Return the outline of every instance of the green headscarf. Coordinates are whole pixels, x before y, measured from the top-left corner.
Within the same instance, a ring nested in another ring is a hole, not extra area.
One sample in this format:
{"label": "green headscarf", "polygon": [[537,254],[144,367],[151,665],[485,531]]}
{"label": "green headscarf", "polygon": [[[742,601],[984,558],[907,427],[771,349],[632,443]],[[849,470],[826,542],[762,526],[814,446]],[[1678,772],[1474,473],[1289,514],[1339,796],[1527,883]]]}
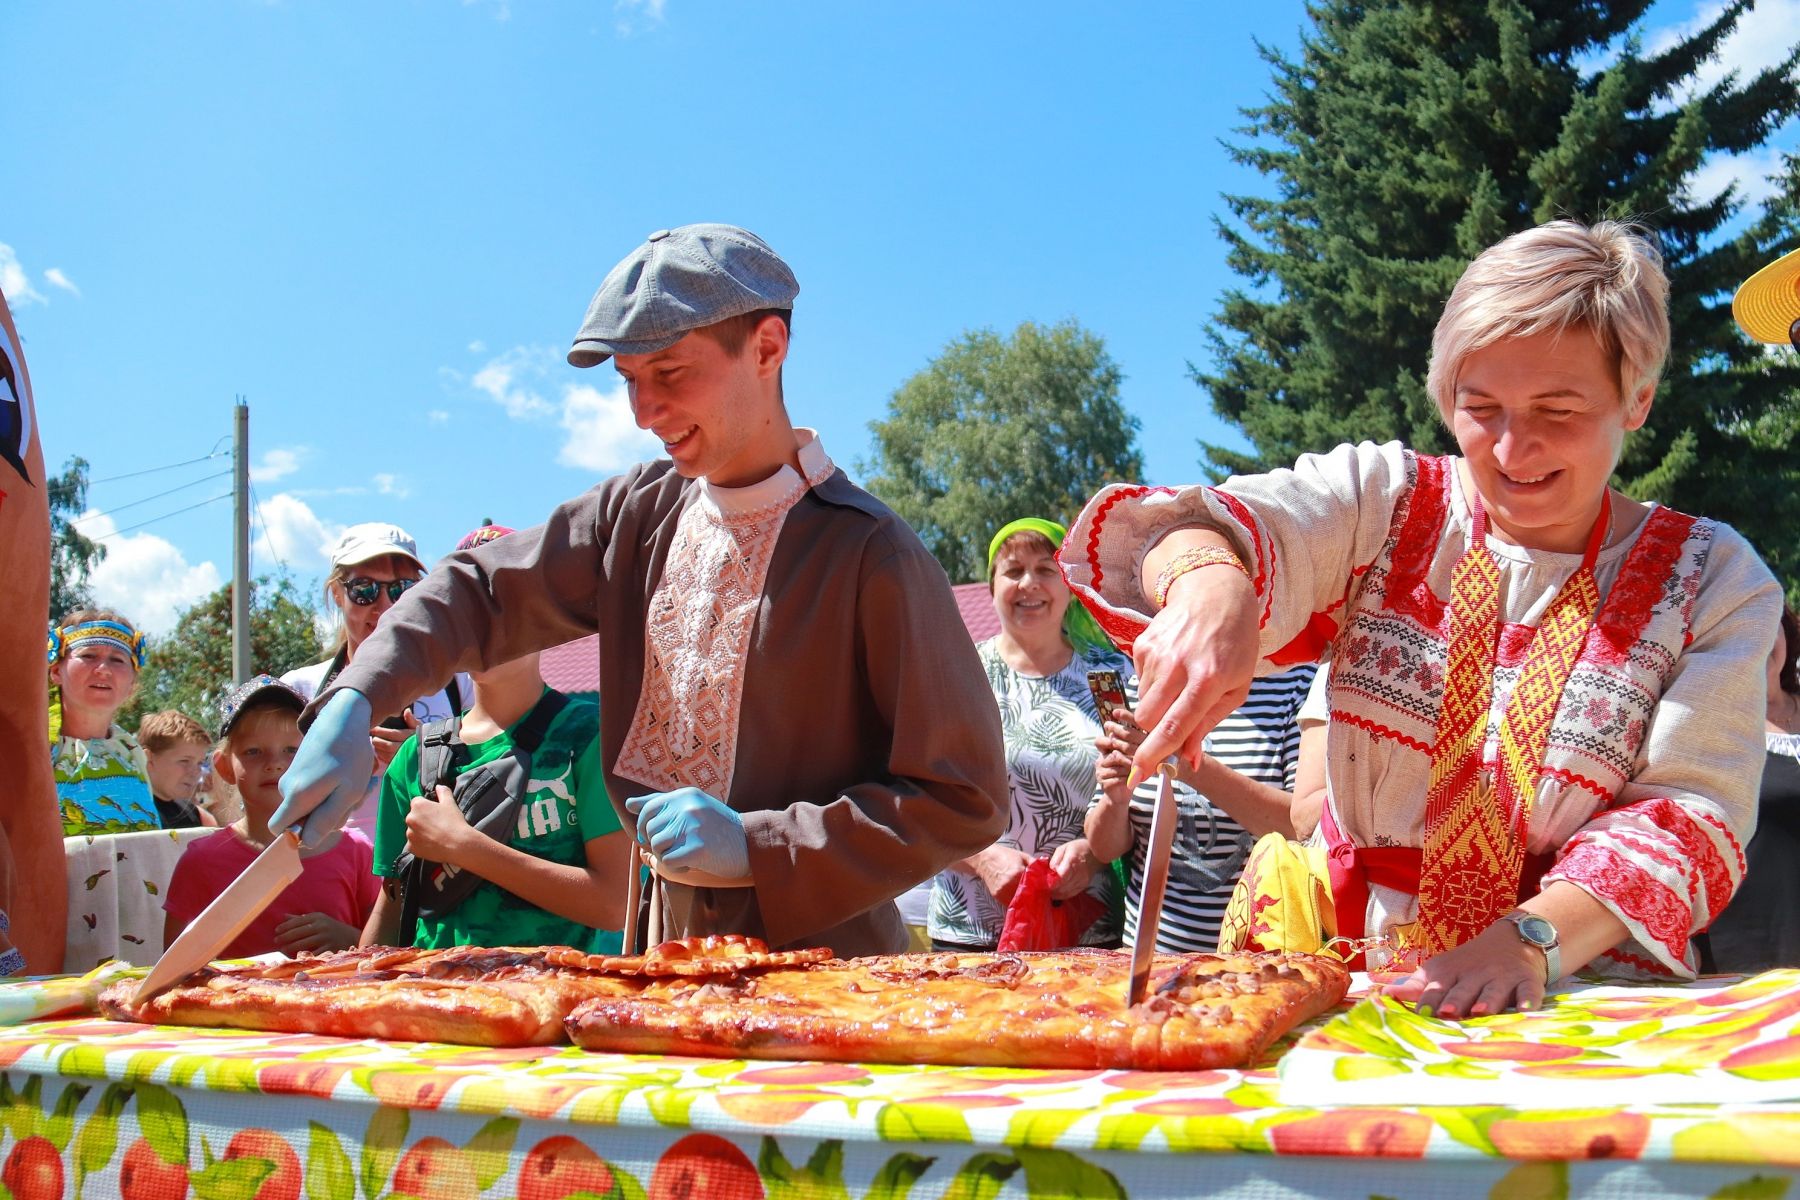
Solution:
{"label": "green headscarf", "polygon": [[[1076,650],[1113,649],[1113,644],[1088,611],[1078,596],[1072,595],[1064,616],[1062,626],[1064,635]],[[1058,553],[1068,533],[1064,526],[1043,518],[1024,517],[1005,524],[991,539],[987,555],[987,572],[991,588],[995,559],[1001,546],[1007,539],[1020,532],[1031,531],[1046,537]]]}

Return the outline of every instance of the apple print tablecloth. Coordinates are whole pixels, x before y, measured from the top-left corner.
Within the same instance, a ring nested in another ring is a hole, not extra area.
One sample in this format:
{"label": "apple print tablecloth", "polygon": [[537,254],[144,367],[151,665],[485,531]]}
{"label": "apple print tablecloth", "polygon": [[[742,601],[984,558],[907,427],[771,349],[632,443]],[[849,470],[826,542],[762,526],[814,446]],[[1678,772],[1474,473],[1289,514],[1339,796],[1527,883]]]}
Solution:
{"label": "apple print tablecloth", "polygon": [[[1253,1070],[1162,1073],[784,1063],[594,1054],[564,1047],[504,1050],[120,1024],[85,1016],[0,1027],[0,1180],[13,1199],[122,1196],[130,1200],[385,1200],[389,1197],[845,1200],[1002,1200],[1029,1197],[1565,1197],[1698,1196],[1731,1200],[1800,1199],[1800,1102],[1642,1102],[1642,1075],[1605,1096],[1537,1091],[1527,1104],[1421,1105],[1441,1043],[1390,1031],[1424,1066],[1369,1079],[1356,1104],[1283,1104],[1273,1057]],[[1760,979],[1729,998],[1721,989],[1592,989],[1587,1004],[1713,997],[1712,1015],[1752,1013],[1793,988]],[[1350,1050],[1313,1040],[1306,1050],[1345,1060],[1413,1061],[1346,1042]],[[1501,1037],[1466,1025],[1467,1041]],[[1326,1035],[1345,1013],[1314,1027]],[[1604,1021],[1633,1020],[1614,1007]]]}

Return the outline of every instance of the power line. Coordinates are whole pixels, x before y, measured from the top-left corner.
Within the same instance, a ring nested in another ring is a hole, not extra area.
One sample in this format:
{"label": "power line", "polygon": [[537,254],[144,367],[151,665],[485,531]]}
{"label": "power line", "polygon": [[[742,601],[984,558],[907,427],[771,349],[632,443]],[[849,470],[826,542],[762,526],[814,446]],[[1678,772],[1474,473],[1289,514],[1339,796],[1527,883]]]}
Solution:
{"label": "power line", "polygon": [[207,461],[222,456],[216,449],[207,455],[184,461],[103,478],[88,480],[90,486],[122,480],[173,469]]}
{"label": "power line", "polygon": [[110,516],[115,513],[164,497],[204,482],[228,475],[232,472],[228,469],[207,476],[203,476],[158,493],[100,512],[90,513],[74,520],[71,525]]}
{"label": "power line", "polygon": [[141,522],[98,536],[93,540],[104,540],[142,527],[192,510],[220,500],[230,498],[231,493],[227,492]]}
{"label": "power line", "polygon": [[252,484],[250,488],[252,503],[256,518],[262,528],[266,544],[270,552],[276,559],[284,574],[289,572],[288,566],[276,547],[275,543],[269,531],[260,501]]}

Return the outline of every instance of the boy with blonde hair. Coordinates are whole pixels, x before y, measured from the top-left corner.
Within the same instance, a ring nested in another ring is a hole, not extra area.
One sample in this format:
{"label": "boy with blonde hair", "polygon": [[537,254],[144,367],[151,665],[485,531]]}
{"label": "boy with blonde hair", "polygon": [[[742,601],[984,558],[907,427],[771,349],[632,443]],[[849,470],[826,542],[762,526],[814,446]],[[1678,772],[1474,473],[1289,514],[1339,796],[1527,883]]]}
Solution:
{"label": "boy with blonde hair", "polygon": [[166,710],[146,715],[139,724],[137,739],[145,754],[147,772],[153,799],[165,829],[217,826],[217,822],[198,802],[197,795],[202,779],[204,765],[211,748],[211,739],[199,722],[177,710]]}

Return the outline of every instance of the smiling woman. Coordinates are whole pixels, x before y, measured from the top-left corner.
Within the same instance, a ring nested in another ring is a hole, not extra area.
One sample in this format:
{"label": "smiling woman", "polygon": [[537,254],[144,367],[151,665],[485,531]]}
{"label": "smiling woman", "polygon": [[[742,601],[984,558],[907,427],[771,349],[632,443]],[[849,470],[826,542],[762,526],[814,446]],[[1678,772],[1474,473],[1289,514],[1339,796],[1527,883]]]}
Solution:
{"label": "smiling woman", "polygon": [[1056,559],[1064,527],[1040,518],[1023,518],[997,531],[989,548],[990,589],[1002,632],[976,647],[1000,709],[1011,799],[1006,830],[992,846],[940,873],[934,883],[928,930],[939,948],[992,949],[997,945],[1008,905],[1033,858],[1046,857],[1059,878],[1052,894],[1062,901],[1087,893],[1100,917],[1086,929],[1085,944],[1116,943],[1119,927],[1110,917],[1117,879],[1093,854],[1083,830],[1083,817],[1095,791],[1101,718],[1087,684],[1088,671],[1100,668],[1128,674],[1130,668],[1073,598]]}
{"label": "smiling woman", "polygon": [[123,616],[110,610],[84,609],[69,614],[51,631],[49,681],[54,686],[51,730],[54,771],[65,836],[120,833],[162,827],[149,786],[144,753],[131,735],[113,723],[114,714],[131,698],[145,654],[145,638]]}
{"label": "smiling woman", "polygon": [[[1258,672],[1331,653],[1326,801],[1317,838],[1329,847],[1336,934],[1370,941],[1367,965],[1403,976],[1392,993],[1455,1018],[1535,1005],[1558,976],[1590,966],[1609,973],[1692,977],[1697,962],[1691,936],[1718,916],[1740,881],[1762,763],[1763,659],[1779,610],[1779,588],[1752,548],[1727,526],[1617,494],[1608,485],[1626,433],[1645,424],[1668,347],[1667,282],[1652,238],[1627,226],[1559,221],[1517,234],[1477,256],[1454,288],[1435,332],[1428,387],[1462,454],[1427,458],[1395,444],[1346,446],[1271,474],[1173,491],[1108,488],[1087,505],[1069,540],[1087,552],[1065,568],[1119,642],[1133,647],[1142,685],[1140,771],[1175,750],[1187,753]],[[1229,550],[1247,570],[1199,570]]]}

